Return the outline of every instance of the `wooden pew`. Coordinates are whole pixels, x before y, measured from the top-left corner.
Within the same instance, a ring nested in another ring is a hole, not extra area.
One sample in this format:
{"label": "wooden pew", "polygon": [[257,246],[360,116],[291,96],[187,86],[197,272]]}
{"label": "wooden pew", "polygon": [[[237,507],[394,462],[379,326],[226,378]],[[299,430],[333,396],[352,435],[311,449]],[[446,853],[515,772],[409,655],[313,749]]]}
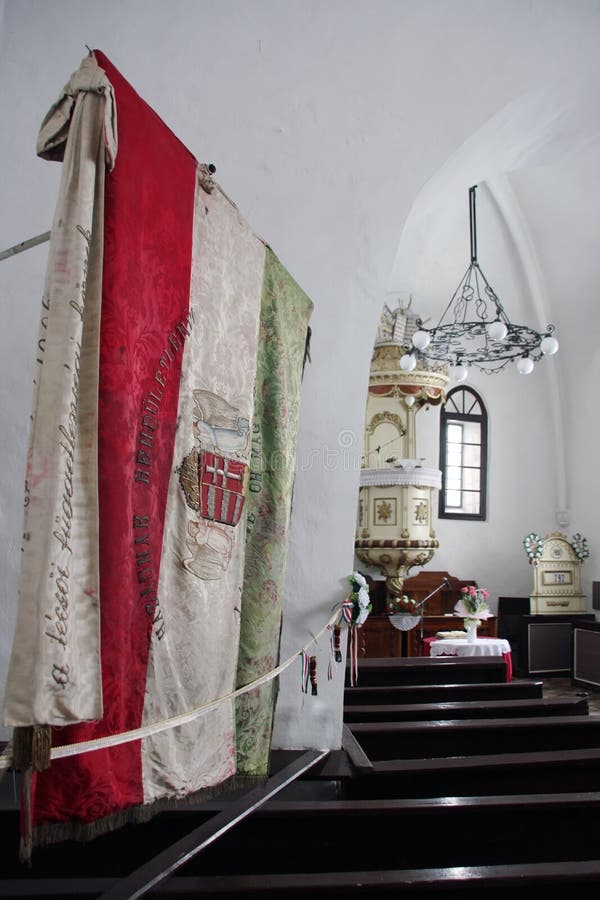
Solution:
{"label": "wooden pew", "polygon": [[311,774],[311,780],[302,779],[287,787],[282,797],[294,796],[309,798],[314,795],[324,799],[391,799],[454,796],[486,796],[494,794],[541,793],[558,793],[584,791],[600,783],[600,748],[572,749],[486,754],[444,758],[374,760],[369,774],[365,777],[353,767],[346,754],[341,751],[333,751]]}
{"label": "wooden pew", "polygon": [[[456,657],[372,658],[359,660],[356,686],[375,686],[434,685],[456,683],[493,683],[506,682],[506,665],[502,657],[483,656],[479,657]],[[347,664],[345,685],[352,687],[350,676],[350,664]]]}
{"label": "wooden pew", "polygon": [[[344,871],[320,873],[264,874],[253,876],[173,876],[165,883],[148,892],[145,896],[173,900],[184,897],[225,900],[229,897],[239,897],[245,900],[277,900],[312,897],[334,898],[387,896],[400,894],[404,898],[419,898],[434,891],[446,900],[464,900],[465,896],[478,897],[485,896],[486,900],[505,900],[508,891],[512,900],[548,900],[550,890],[576,888],[578,900],[597,900],[600,880],[600,864],[597,859],[556,863],[506,864],[497,866],[432,868],[408,870],[360,871]],[[42,893],[18,893],[20,886],[7,896],[15,898],[52,897],[62,900],[72,897],[82,900],[103,900],[110,897],[110,891],[118,886],[118,880],[109,877],[45,880]]]}
{"label": "wooden pew", "polygon": [[353,723],[348,727],[370,760],[413,759],[449,757],[518,752],[525,748],[531,751],[600,748],[600,717],[576,715],[572,716],[553,716],[518,719],[446,720],[418,722]]}
{"label": "wooden pew", "polygon": [[[182,875],[210,875],[340,871],[340,861],[347,870],[368,868],[380,870],[405,868],[498,865],[509,859],[518,863],[534,863],[576,859],[594,859],[597,852],[597,830],[600,817],[600,792],[578,792],[560,795],[556,794],[396,800],[333,801],[326,803],[271,801],[218,841],[210,845],[181,871]],[[176,814],[169,814],[162,826],[167,827]]]}
{"label": "wooden pew", "polygon": [[[550,886],[550,874],[569,873],[569,884],[596,885],[600,882],[600,861],[596,857],[600,793],[586,791],[563,794],[434,798],[430,799],[303,802],[273,800],[177,868],[171,877],[148,892],[153,897],[259,897],[295,898],[310,890],[321,896],[369,895],[400,887],[412,897],[427,886],[442,891],[468,887],[474,892],[483,887],[519,885],[530,890]],[[10,873],[2,885],[4,897],[66,896],[101,897],[116,890],[122,877],[127,846],[130,851],[130,872],[135,860],[150,859],[155,847],[204,823],[210,828],[209,812],[216,816],[227,804],[212,803],[203,810],[191,807],[163,814],[136,828],[135,843],[123,842],[120,851],[114,853],[117,834],[107,835],[102,865],[90,863],[89,845],[54,846],[55,870],[62,873],[61,880],[46,876],[39,866],[20,874]]]}
{"label": "wooden pew", "polygon": [[509,682],[429,684],[402,685],[388,686],[387,685],[346,687],[344,693],[344,707],[382,703],[386,705],[417,703],[415,704],[457,701],[488,700],[534,699],[543,697],[543,682],[530,680],[514,681]]}
{"label": "wooden pew", "polygon": [[485,896],[486,900],[505,899],[507,891],[520,900],[548,900],[549,889],[576,887],[578,900],[597,900],[600,877],[600,862],[595,859],[555,863],[415,869],[410,870],[347,871],[277,875],[173,878],[163,892],[160,888],[155,895],[164,898],[190,897],[220,900],[237,895],[244,900],[281,900],[285,898],[306,898],[307,891],[312,896],[329,898],[366,897],[395,894],[404,898],[423,897],[423,892],[441,893],[445,900],[464,900],[465,895],[475,897]]}
{"label": "wooden pew", "polygon": [[344,707],[344,721],[348,724],[363,722],[437,721],[453,719],[512,718],[547,716],[558,716],[589,715],[589,703],[585,698],[559,699],[532,699],[487,700],[455,701],[420,704],[415,703],[386,705],[382,704],[350,705]]}

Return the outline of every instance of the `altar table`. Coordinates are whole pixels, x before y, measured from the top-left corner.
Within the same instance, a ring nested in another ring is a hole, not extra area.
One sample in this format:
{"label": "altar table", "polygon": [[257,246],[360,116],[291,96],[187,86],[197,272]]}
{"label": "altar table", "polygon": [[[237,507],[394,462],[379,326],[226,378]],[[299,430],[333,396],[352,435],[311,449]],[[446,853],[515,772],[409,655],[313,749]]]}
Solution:
{"label": "altar table", "polygon": [[512,663],[511,646],[506,639],[482,637],[470,642],[465,638],[450,639],[434,636],[423,639],[423,655],[432,657],[447,656],[502,656],[506,664],[507,682],[512,680]]}

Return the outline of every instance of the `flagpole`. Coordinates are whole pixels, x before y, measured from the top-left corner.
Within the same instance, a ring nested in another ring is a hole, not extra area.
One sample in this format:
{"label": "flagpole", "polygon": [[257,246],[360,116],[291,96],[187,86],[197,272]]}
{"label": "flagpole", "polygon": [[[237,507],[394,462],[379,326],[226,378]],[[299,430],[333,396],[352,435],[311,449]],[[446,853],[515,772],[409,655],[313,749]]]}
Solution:
{"label": "flagpole", "polygon": [[43,233],[13,246],[5,250],[0,252],[0,261],[4,260],[40,244],[47,242],[50,238],[51,231],[48,231]]}

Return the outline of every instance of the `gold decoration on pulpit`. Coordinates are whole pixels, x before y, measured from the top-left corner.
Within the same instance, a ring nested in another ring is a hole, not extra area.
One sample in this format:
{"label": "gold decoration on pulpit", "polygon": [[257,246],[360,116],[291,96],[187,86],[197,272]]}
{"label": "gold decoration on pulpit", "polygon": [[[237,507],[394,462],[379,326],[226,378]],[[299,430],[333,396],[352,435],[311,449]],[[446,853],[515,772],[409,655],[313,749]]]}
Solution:
{"label": "gold decoration on pulpit", "polygon": [[410,311],[410,304],[391,310],[386,304],[381,317],[371,364],[367,401],[363,465],[361,471],[355,549],[357,557],[367,565],[377,568],[385,577],[388,597],[402,597],[404,580],[413,567],[428,564],[439,545],[432,523],[432,495],[441,485],[441,473],[438,469],[428,468],[417,454],[416,415],[426,405],[438,405],[444,400],[448,376],[444,367],[417,362],[410,352],[412,334],[416,329],[418,316]]}
{"label": "gold decoration on pulpit", "polygon": [[378,524],[382,522],[385,524],[395,524],[395,516],[392,517],[392,513],[395,508],[395,499],[393,498],[389,500],[381,500],[376,502],[376,521]]}
{"label": "gold decoration on pulpit", "polygon": [[428,521],[429,513],[428,505],[425,501],[421,500],[416,504],[415,511],[415,523],[422,524]]}

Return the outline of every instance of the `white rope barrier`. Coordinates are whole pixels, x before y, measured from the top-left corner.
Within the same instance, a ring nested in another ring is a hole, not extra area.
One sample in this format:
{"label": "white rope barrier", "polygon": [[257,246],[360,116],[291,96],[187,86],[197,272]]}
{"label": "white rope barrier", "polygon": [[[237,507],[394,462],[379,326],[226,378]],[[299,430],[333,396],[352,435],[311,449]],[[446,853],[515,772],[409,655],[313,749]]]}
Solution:
{"label": "white rope barrier", "polygon": [[[234,691],[182,714],[177,715],[158,722],[127,731],[101,738],[51,748],[51,760],[64,758],[114,746],[140,739],[189,723],[220,704],[257,688],[267,683],[279,675],[285,670],[314,643],[318,643],[318,638],[338,620],[340,612],[339,607],[323,628],[311,640],[279,666],[244,686]],[[0,770],[10,768],[12,757],[9,744],[0,759]]]}

